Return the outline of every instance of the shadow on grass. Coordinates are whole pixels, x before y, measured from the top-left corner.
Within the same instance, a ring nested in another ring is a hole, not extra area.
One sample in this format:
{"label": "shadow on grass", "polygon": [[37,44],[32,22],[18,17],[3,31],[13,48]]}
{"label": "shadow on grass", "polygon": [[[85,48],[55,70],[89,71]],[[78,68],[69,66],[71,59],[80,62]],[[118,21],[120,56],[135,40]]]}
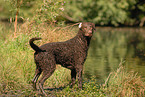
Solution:
{"label": "shadow on grass", "polygon": [[[62,87],[55,88],[51,87],[44,87],[45,92],[46,92],[48,97],[55,97],[56,96],[56,92],[57,94],[58,92],[64,90],[62,89],[66,88],[66,86]],[[38,92],[37,97],[42,97],[45,96],[41,93],[40,92],[38,89],[39,93]]]}
{"label": "shadow on grass", "polygon": [[57,91],[62,90],[68,86],[64,86],[62,87],[55,88],[57,87],[53,88],[54,87],[44,87],[44,90],[53,91]]}

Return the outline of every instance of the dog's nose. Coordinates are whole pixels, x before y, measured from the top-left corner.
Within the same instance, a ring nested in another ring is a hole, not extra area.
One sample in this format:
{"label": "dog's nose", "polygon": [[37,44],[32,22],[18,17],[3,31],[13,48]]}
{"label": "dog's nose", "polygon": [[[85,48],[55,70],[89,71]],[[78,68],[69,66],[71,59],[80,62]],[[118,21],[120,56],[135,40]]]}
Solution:
{"label": "dog's nose", "polygon": [[92,30],[89,30],[88,33],[91,34],[92,32]]}

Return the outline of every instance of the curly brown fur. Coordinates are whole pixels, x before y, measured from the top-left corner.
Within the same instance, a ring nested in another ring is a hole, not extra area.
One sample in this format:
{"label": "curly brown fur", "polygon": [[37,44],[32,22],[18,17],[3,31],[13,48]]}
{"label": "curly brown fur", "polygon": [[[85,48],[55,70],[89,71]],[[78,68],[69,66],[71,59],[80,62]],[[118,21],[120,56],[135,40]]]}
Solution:
{"label": "curly brown fur", "polygon": [[71,85],[72,87],[75,83],[77,73],[78,75],[78,84],[79,88],[82,88],[82,75],[83,65],[86,59],[89,46],[91,38],[95,29],[95,25],[92,23],[86,22],[79,24],[79,30],[77,35],[73,38],[69,40],[64,42],[60,42],[48,43],[43,45],[39,47],[33,43],[33,41],[41,39],[42,38],[31,38],[29,42],[31,47],[36,51],[34,55],[35,62],[36,64],[36,68],[35,75],[32,82],[33,82],[33,86],[36,90],[36,83],[41,73],[42,73],[42,76],[38,82],[38,85],[41,91],[45,96],[46,94],[43,88],[43,83],[44,85],[45,80],[49,78],[55,70],[56,66],[56,64],[61,64],[62,66],[67,68],[71,70],[71,78],[72,80]]}

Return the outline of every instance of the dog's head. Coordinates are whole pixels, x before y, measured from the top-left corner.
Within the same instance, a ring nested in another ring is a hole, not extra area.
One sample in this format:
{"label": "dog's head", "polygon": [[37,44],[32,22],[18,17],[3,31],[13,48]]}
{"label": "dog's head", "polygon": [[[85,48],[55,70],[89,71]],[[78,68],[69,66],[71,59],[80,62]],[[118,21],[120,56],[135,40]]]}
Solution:
{"label": "dog's head", "polygon": [[86,36],[90,37],[94,34],[93,33],[96,29],[95,28],[95,24],[88,22],[82,22],[84,23],[80,23],[79,26],[80,30],[82,30],[84,34],[84,36]]}

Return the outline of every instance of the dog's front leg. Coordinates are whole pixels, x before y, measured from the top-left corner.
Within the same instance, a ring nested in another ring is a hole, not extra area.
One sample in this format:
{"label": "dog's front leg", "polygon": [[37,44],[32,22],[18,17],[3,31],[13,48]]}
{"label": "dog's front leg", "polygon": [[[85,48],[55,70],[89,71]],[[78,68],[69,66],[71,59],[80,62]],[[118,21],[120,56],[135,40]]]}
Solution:
{"label": "dog's front leg", "polygon": [[79,67],[77,71],[78,75],[78,86],[81,90],[82,88],[82,76],[83,66],[82,65],[80,66]]}
{"label": "dog's front leg", "polygon": [[73,87],[75,83],[76,77],[76,71],[77,70],[73,69],[71,71],[71,82],[70,86]]}

